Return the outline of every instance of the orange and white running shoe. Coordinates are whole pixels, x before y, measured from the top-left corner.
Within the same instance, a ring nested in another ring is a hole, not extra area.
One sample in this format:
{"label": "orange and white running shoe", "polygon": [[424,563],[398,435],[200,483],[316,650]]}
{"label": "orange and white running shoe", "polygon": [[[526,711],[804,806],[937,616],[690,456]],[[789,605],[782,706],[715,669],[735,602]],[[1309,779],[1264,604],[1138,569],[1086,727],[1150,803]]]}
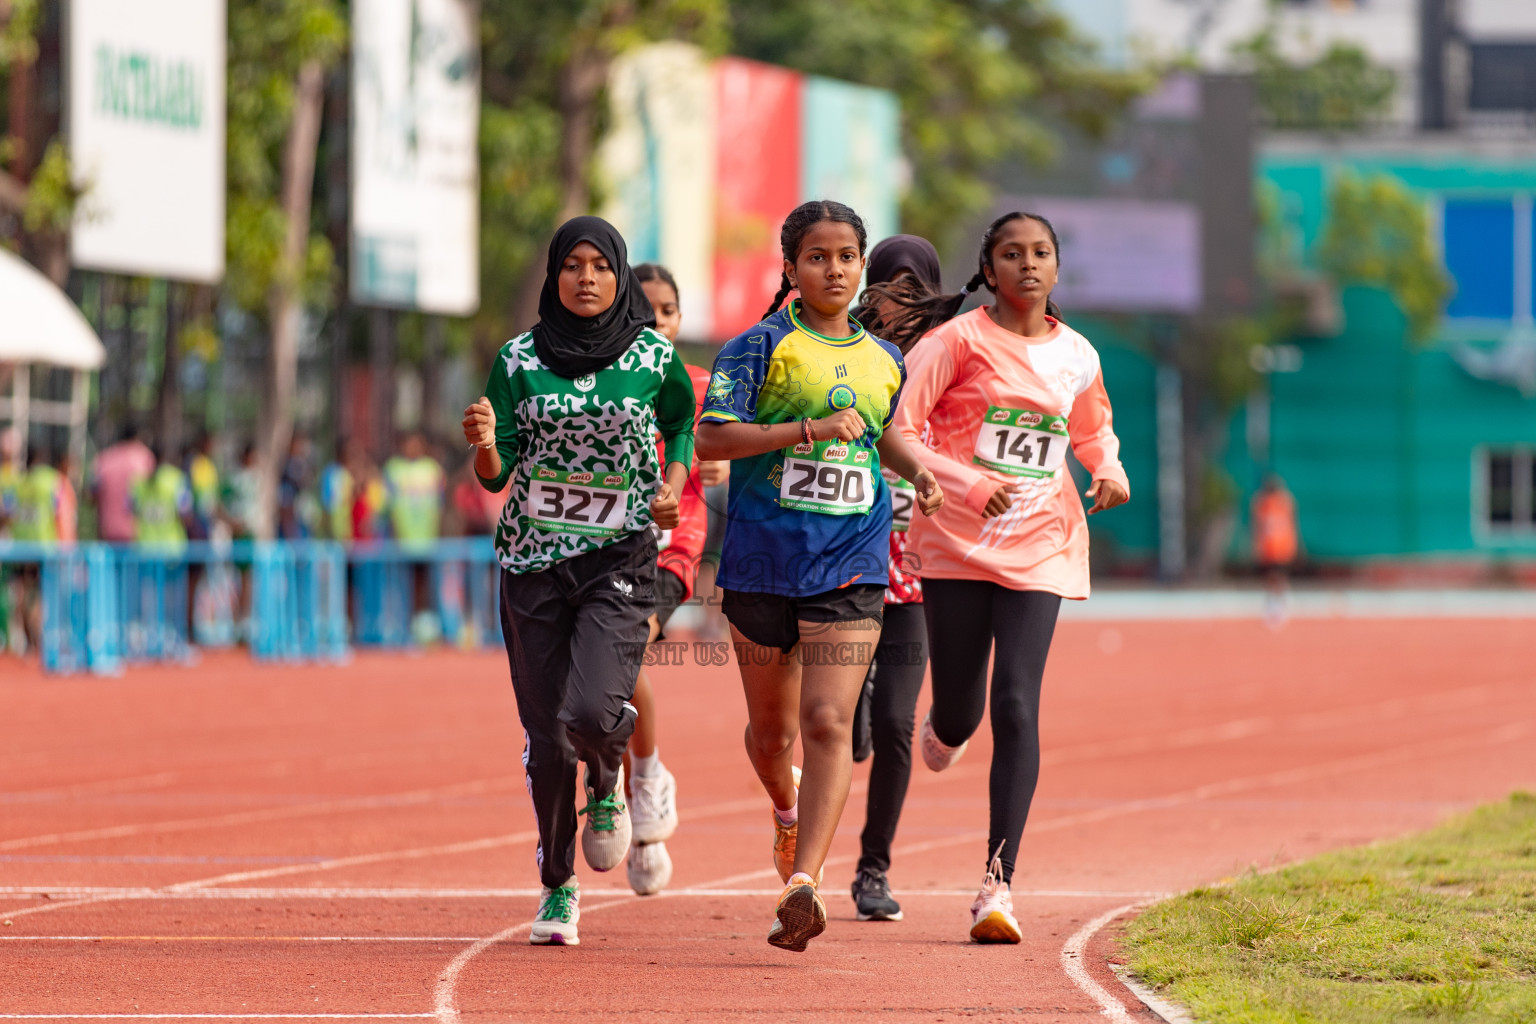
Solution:
{"label": "orange and white running shoe", "polygon": [[1020,943],[1022,936],[1018,923],[1014,915],[1009,884],[1002,879],[1000,857],[1002,848],[1001,844],[984,877],[981,888],[971,908],[973,923],[970,933],[971,940],[978,943]]}
{"label": "orange and white running shoe", "polygon": [[796,952],[804,952],[810,939],[820,935],[825,929],[827,921],[826,907],[817,892],[816,883],[805,872],[797,872],[789,879],[776,908],[776,919],[767,937],[770,945]]}
{"label": "orange and white running shoe", "polygon": [[[772,816],[775,830],[773,849],[774,865],[782,882],[787,883],[793,871],[797,846],[798,822],[786,825],[781,822],[775,808]],[[798,792],[801,779],[801,768],[795,765],[792,769],[796,794],[796,803],[798,803]]]}
{"label": "orange and white running shoe", "polygon": [[955,747],[948,746],[938,739],[932,728],[931,713],[924,718],[920,731],[920,740],[919,745],[924,762],[931,771],[940,772],[950,767],[962,757],[968,745],[968,740]]}

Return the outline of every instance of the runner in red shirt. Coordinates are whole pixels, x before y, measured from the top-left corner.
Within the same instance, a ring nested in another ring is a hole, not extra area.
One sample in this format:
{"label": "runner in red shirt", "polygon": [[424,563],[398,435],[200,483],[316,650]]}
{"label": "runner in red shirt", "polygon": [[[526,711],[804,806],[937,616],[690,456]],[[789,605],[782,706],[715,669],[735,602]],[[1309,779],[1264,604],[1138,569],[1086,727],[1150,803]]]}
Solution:
{"label": "runner in red shirt", "polygon": [[[673,866],[665,843],[677,826],[675,779],[659,760],[654,690],[645,667],[641,668],[632,702],[639,714],[630,741],[626,777],[629,782],[633,834],[626,869],[631,887],[637,894],[646,895],[661,891],[670,881]],[[660,537],[656,591],[656,611],[651,621],[651,643],[662,638],[668,621],[679,605],[692,597],[707,532],[707,518],[700,464],[695,460],[686,488],[679,499],[680,524]],[[650,262],[633,268],[654,308],[658,331],[672,341],[676,338],[681,319],[677,286],[669,270]],[[693,365],[687,367],[695,389],[696,407],[702,407],[710,371]]]}

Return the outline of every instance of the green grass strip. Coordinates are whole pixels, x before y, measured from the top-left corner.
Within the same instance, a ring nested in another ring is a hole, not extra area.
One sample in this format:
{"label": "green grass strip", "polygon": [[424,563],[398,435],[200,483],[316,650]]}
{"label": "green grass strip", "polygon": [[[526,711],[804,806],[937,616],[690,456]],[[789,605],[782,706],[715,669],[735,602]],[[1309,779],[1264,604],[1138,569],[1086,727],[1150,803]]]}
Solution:
{"label": "green grass strip", "polygon": [[1198,889],[1155,905],[1130,925],[1124,943],[1127,966],[1145,982],[1184,1006],[1203,1024],[1380,1024],[1384,1022],[1455,1021],[1464,1024],[1529,1024],[1536,1021],[1536,794],[1516,793],[1509,800],[1483,807],[1419,836],[1326,854],[1270,873],[1251,873],[1229,884]]}

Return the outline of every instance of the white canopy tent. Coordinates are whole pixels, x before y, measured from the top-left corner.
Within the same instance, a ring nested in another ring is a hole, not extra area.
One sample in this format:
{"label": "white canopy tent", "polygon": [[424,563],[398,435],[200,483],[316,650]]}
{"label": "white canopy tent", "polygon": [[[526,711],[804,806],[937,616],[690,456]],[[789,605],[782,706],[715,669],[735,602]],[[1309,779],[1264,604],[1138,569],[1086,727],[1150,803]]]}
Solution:
{"label": "white canopy tent", "polygon": [[[30,426],[33,422],[66,426],[70,429],[70,451],[78,468],[84,455],[89,397],[88,373],[103,366],[107,351],[98,336],[68,296],[31,265],[0,248],[0,367],[9,367],[12,387],[9,397],[0,396],[0,422],[8,421],[16,427],[22,444],[17,458],[24,459]],[[32,399],[31,394],[31,367],[37,364],[72,371],[71,397],[68,401]]]}

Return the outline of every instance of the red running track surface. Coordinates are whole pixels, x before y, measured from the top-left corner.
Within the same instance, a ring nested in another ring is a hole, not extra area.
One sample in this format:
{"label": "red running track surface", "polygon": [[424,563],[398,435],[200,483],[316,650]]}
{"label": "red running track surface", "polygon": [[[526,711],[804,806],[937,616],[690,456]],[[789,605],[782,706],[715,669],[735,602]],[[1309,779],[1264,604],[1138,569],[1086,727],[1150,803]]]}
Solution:
{"label": "red running track surface", "polygon": [[520,771],[521,734],[503,660],[493,654],[362,654],[346,667],[258,668],[239,655],[208,656],[199,667],[138,669],[117,680],[51,679],[16,661],[0,661],[0,1019],[404,1019],[545,1021],[1152,1020],[1105,968],[1106,942],[1094,923],[1151,895],[1422,827],[1536,781],[1536,632],[1519,621],[1299,621],[1276,633],[1250,622],[1063,623],[1046,674],[1043,775],[1014,882],[1025,941],[1015,948],[969,945],[967,909],[983,870],[989,747],[986,725],[956,768],[936,776],[917,763],[891,874],[906,921],[858,924],[846,888],[856,854],[867,766],[861,766],[825,878],[832,923],[802,956],[765,944],[779,885],[771,867],[769,809],[740,748],[745,714],[734,667],[657,667],[663,758],[679,778],[683,824],[669,845],[677,868],[670,894],[641,900],[627,893],[622,871],[599,877],[577,862],[585,890],[580,948],[530,948],[523,937],[537,900],[532,818]]}

